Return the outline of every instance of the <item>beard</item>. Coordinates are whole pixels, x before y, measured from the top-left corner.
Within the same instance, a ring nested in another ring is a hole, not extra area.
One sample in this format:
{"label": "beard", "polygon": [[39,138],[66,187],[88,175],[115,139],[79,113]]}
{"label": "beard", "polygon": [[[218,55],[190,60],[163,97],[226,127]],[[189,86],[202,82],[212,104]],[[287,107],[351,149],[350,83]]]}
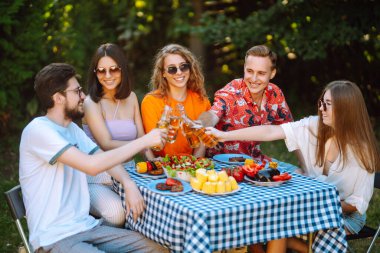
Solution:
{"label": "beard", "polygon": [[78,106],[74,108],[69,108],[66,104],[64,112],[65,114],[65,118],[71,119],[73,121],[78,120],[83,118],[84,114],[84,112],[80,110],[79,103]]}

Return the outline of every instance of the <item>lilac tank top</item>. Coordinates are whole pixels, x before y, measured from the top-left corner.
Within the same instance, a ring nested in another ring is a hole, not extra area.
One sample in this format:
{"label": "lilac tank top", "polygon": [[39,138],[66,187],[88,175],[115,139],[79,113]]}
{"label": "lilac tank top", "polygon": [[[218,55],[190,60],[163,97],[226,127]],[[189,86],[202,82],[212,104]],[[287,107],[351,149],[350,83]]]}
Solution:
{"label": "lilac tank top", "polygon": [[[113,140],[125,141],[129,141],[134,140],[137,138],[137,128],[133,120],[129,119],[125,120],[121,120],[115,119],[119,107],[120,101],[119,99],[112,120],[105,120],[105,125],[106,123],[107,128],[110,133]],[[89,125],[83,124],[83,129],[86,134],[96,143],[96,142],[88,126]]]}
{"label": "lilac tank top", "polygon": [[[127,119],[129,120],[107,120],[105,121],[107,128],[109,131],[111,135],[113,140],[127,141],[131,141],[136,139],[137,135],[137,129],[135,124],[133,120]],[[90,137],[96,144],[96,141],[93,136],[87,124],[83,124],[82,126],[84,131],[88,137]]]}
{"label": "lilac tank top", "polygon": [[[117,111],[119,107],[119,100],[112,120],[105,120],[106,126],[110,133],[113,140],[127,141],[131,141],[137,139],[137,128],[133,120],[129,119],[125,120],[119,120],[115,119]],[[88,183],[96,183],[100,184],[111,185],[112,181],[110,176],[107,172],[103,172],[95,176],[91,176],[87,175],[87,179]],[[96,143],[97,143],[92,134],[87,124],[82,124],[83,129],[87,136],[92,139]]]}

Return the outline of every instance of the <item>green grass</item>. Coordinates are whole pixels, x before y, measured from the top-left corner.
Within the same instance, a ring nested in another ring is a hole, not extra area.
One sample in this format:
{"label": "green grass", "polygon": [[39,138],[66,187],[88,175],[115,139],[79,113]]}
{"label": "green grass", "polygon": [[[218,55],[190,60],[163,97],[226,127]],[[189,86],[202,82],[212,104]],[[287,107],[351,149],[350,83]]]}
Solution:
{"label": "green grass", "polygon": [[[0,148],[0,190],[2,193],[10,189],[14,186],[18,184],[18,157],[16,152],[18,143],[17,145],[8,143],[14,138],[11,138],[7,140],[1,141],[2,144]],[[17,252],[18,246],[22,245],[21,240],[19,235],[15,224],[12,219],[6,202],[3,196],[0,207],[0,252],[9,253],[13,252]]]}
{"label": "green grass", "polygon": [[[379,189],[375,189],[373,196],[370,202],[369,207],[367,211],[367,219],[366,224],[371,227],[373,228],[377,228],[380,223],[380,191]],[[349,245],[351,245],[354,249],[358,249],[355,251],[359,253],[361,252],[365,252],[369,245],[370,241],[370,240],[365,239],[367,240],[357,240],[357,242],[350,242]],[[380,253],[380,238],[378,238],[374,247],[371,253]]]}
{"label": "green grass", "polygon": [[[0,189],[3,193],[19,183],[18,180],[18,138],[10,138],[7,142],[1,142],[6,144],[0,147],[0,167],[2,168],[0,171]],[[14,253],[22,243],[16,227],[10,215],[7,205],[5,201],[1,201],[0,212],[0,252],[5,253]],[[292,153],[288,152],[283,141],[278,141],[274,142],[262,143],[262,149],[264,153],[279,160],[294,164],[297,164],[296,156]],[[367,212],[367,224],[373,227],[377,227],[380,221],[380,191],[376,190],[370,203],[370,206]],[[369,240],[359,240],[360,243],[356,242],[350,244],[358,253],[365,252],[369,244]],[[371,253],[380,253],[380,239],[378,239],[375,249]]]}
{"label": "green grass", "polygon": [[282,140],[278,140],[280,141],[266,142],[261,143],[261,148],[263,153],[268,156],[275,158],[278,160],[297,165],[298,163],[296,155],[292,152],[288,152],[284,141]]}

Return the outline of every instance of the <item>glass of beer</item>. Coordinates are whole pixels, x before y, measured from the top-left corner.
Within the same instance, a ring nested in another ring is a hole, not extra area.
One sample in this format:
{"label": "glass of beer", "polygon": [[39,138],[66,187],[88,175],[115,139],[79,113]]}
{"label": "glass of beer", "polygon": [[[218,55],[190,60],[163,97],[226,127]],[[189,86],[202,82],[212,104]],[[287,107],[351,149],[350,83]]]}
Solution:
{"label": "glass of beer", "polygon": [[194,134],[194,131],[193,131],[191,122],[186,122],[183,118],[182,129],[184,134],[191,148],[198,148],[200,145],[200,141],[198,137]]}
{"label": "glass of beer", "polygon": [[172,110],[169,116],[169,120],[168,133],[167,142],[172,143],[174,143],[176,139],[178,133],[178,129],[180,128],[181,123],[181,119],[179,110],[176,108]]}
{"label": "glass of beer", "polygon": [[210,134],[210,135],[205,132],[206,130],[205,128],[200,125],[194,125],[192,128],[194,134],[203,142],[206,147],[213,147],[217,145],[218,144],[218,140],[214,135]]}

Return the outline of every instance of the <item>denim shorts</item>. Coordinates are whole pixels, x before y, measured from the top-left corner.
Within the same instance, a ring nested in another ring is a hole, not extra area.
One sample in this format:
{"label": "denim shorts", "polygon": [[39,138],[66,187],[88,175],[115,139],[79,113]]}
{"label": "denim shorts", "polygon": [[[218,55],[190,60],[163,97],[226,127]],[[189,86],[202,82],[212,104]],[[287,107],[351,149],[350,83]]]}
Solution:
{"label": "denim shorts", "polygon": [[346,229],[353,234],[357,234],[364,226],[366,221],[366,214],[361,214],[358,212],[352,212],[354,213],[344,214],[343,213],[344,224]]}

